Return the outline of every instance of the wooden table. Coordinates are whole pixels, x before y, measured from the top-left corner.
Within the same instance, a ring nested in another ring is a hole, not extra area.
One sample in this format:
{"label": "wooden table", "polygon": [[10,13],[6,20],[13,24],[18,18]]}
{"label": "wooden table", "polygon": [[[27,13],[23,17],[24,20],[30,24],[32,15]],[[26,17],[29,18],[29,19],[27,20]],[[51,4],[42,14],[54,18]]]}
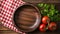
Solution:
{"label": "wooden table", "polygon": [[[57,22],[58,28],[55,32],[49,32],[49,31],[42,33],[39,31],[38,32],[38,28],[36,31],[28,33],[29,34],[59,34],[60,32],[60,22]],[[2,26],[1,24],[0,27],[0,34],[19,34],[7,28]],[[60,11],[60,1],[56,1],[58,2],[47,2],[48,3],[56,3],[56,6],[59,11]],[[36,0],[35,2],[37,3]],[[46,2],[45,2],[45,3],[46,3]]]}

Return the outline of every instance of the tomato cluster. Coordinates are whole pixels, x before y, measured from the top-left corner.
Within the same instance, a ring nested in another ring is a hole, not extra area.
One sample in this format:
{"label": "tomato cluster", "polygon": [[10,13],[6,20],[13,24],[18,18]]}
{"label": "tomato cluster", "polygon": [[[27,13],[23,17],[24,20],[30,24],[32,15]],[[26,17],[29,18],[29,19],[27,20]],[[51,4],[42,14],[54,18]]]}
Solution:
{"label": "tomato cluster", "polygon": [[50,31],[55,31],[57,27],[57,24],[54,22],[50,22],[50,20],[48,16],[44,16],[42,19],[42,25],[41,23],[39,29],[41,32],[45,32],[48,28]]}

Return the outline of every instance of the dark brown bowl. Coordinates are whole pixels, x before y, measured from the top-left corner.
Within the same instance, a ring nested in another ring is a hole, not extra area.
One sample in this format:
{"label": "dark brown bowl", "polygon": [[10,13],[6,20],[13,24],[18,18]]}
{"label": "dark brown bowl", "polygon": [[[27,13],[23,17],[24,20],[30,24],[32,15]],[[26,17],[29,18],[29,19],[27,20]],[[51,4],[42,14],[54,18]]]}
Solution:
{"label": "dark brown bowl", "polygon": [[20,30],[24,32],[31,32],[35,30],[39,25],[41,20],[41,15],[38,8],[35,6],[31,4],[25,4],[21,6],[15,11],[13,18],[16,25],[19,29]]}

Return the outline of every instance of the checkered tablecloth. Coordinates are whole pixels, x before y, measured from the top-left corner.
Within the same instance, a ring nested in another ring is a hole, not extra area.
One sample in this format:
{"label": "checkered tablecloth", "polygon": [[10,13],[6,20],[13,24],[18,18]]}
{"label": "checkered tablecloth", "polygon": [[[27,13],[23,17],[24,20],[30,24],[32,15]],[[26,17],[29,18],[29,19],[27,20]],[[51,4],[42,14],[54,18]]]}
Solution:
{"label": "checkered tablecloth", "polygon": [[18,29],[15,25],[13,19],[13,15],[16,9],[25,3],[26,2],[24,2],[21,0],[20,1],[14,0],[0,0],[0,19],[2,22],[0,23],[4,24],[2,25],[12,30],[22,34],[27,34],[23,32],[22,32],[19,30]]}

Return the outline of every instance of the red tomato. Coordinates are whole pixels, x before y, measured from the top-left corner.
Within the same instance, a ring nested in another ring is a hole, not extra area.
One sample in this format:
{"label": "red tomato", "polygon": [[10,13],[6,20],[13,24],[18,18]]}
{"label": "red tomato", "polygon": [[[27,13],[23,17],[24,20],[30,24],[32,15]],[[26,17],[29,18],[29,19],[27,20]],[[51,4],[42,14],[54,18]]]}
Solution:
{"label": "red tomato", "polygon": [[45,32],[46,30],[46,25],[45,24],[41,24],[39,28],[39,29],[41,32]]}
{"label": "red tomato", "polygon": [[48,16],[44,16],[42,19],[42,23],[47,24],[51,21],[50,20]]}
{"label": "red tomato", "polygon": [[54,22],[51,22],[49,26],[48,27],[49,30],[52,31],[56,30],[57,26],[58,25]]}

